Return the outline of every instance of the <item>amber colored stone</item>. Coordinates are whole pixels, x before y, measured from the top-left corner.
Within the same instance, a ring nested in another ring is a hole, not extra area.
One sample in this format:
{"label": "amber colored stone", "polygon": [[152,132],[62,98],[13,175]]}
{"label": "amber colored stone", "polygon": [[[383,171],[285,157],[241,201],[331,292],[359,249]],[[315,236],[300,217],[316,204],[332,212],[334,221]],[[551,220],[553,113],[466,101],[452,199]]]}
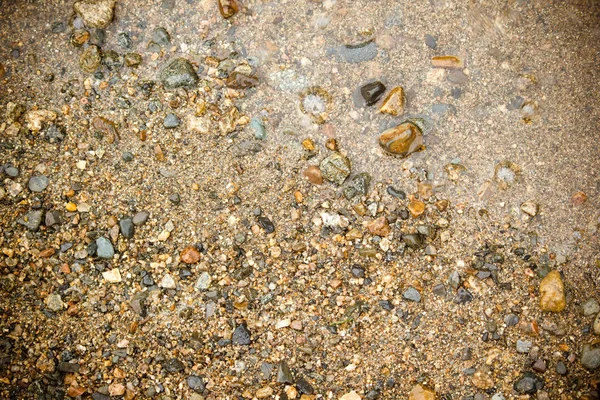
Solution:
{"label": "amber colored stone", "polygon": [[580,191],[577,191],[571,198],[571,203],[575,206],[579,206],[583,204],[587,201],[587,196],[584,192]]}
{"label": "amber colored stone", "polygon": [[108,143],[112,143],[119,139],[120,139],[115,123],[103,117],[95,117],[92,121],[92,126],[95,130],[100,132],[105,135],[107,135],[107,139]]}
{"label": "amber colored stone", "polygon": [[420,384],[415,385],[409,394],[409,400],[435,400],[436,396],[435,392],[433,390],[426,387]]}
{"label": "amber colored stone", "polygon": [[382,216],[368,223],[367,228],[371,234],[381,236],[383,237],[388,236],[391,230],[389,226],[388,222],[385,216]]}
{"label": "amber colored stone", "polygon": [[40,257],[45,258],[46,258],[50,257],[56,253],[56,251],[54,248],[50,247],[40,252]]}
{"label": "amber colored stone", "polygon": [[236,89],[245,89],[257,86],[259,82],[258,77],[248,75],[235,71],[229,75],[227,79],[226,84],[229,88]]}
{"label": "amber colored stone", "polygon": [[218,0],[218,2],[219,10],[222,16],[227,19],[230,18],[236,14],[239,10],[239,5],[238,5],[236,0]]}
{"label": "amber colored stone", "polygon": [[432,57],[432,65],[437,68],[456,69],[460,69],[464,68],[464,63],[462,59],[456,56],[448,55],[446,56],[436,56]]}
{"label": "amber colored stone", "polygon": [[388,114],[394,116],[402,115],[404,112],[405,97],[403,87],[399,86],[392,89],[383,101],[379,112]]}
{"label": "amber colored stone", "polygon": [[559,271],[550,271],[540,283],[540,307],[542,311],[559,312],[563,311],[566,306],[566,301],[564,288],[564,284]]}
{"label": "amber colored stone", "polygon": [[180,257],[181,261],[187,264],[192,264],[196,263],[200,260],[201,256],[200,252],[194,247],[192,246],[188,246],[181,252]]}
{"label": "amber colored stone", "polygon": [[307,180],[311,183],[319,185],[323,183],[323,177],[320,169],[316,166],[310,166],[304,170],[303,174],[307,179]]}
{"label": "amber colored stone", "polygon": [[409,122],[406,122],[385,131],[379,136],[379,144],[386,152],[404,157],[423,149],[423,136],[419,128],[415,125]]}
{"label": "amber colored stone", "polygon": [[338,144],[336,140],[337,139],[330,138],[329,140],[328,138],[325,144],[326,148],[327,148],[332,151],[338,151]]}
{"label": "amber colored stone", "polygon": [[412,216],[416,218],[423,214],[425,210],[425,205],[422,201],[414,200],[409,203],[409,204],[408,208]]}

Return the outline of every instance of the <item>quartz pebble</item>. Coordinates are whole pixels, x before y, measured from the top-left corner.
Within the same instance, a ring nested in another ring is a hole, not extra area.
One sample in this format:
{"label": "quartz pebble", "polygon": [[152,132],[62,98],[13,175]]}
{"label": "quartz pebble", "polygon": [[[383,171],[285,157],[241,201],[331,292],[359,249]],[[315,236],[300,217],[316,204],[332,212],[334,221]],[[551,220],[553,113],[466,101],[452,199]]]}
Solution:
{"label": "quartz pebble", "polygon": [[564,290],[564,284],[560,275],[560,272],[556,271],[550,271],[540,284],[540,307],[542,311],[559,312],[563,311],[566,306],[566,300]]}

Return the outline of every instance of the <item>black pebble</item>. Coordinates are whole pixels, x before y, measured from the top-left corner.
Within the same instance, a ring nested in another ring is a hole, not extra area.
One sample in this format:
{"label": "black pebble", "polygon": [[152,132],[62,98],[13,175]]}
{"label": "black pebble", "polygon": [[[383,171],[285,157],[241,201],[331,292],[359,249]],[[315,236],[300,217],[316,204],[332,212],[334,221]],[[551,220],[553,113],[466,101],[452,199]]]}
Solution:
{"label": "black pebble", "polygon": [[369,106],[374,105],[381,97],[384,93],[386,89],[382,82],[377,81],[369,83],[361,87],[360,92],[364,100],[366,105]]}

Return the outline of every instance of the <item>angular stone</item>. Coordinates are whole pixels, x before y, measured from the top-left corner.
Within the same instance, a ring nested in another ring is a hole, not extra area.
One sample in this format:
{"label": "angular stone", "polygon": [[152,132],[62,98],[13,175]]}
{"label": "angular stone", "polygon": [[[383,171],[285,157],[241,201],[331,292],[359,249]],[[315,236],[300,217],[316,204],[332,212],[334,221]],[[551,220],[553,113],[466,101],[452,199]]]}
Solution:
{"label": "angular stone", "polygon": [[398,116],[403,114],[404,112],[405,97],[403,88],[401,86],[397,86],[391,90],[383,101],[379,111],[382,113],[388,114],[394,116]]}
{"label": "angular stone", "polygon": [[92,121],[92,128],[96,131],[107,137],[108,143],[112,143],[120,138],[116,127],[115,123],[103,117],[96,116]]}
{"label": "angular stone", "polygon": [[73,7],[75,11],[83,20],[87,27],[100,28],[105,28],[112,22],[114,14],[114,8],[117,0],[82,0],[75,3]]}
{"label": "angular stone", "polygon": [[367,224],[367,228],[371,234],[381,236],[383,237],[388,236],[391,230],[389,226],[388,222],[385,216],[383,216],[371,221]]}
{"label": "angular stone", "polygon": [[122,280],[119,268],[115,268],[108,271],[104,271],[102,274],[104,279],[108,282],[113,283],[118,283],[122,281]]}
{"label": "angular stone", "polygon": [[566,299],[564,289],[564,285],[559,271],[551,271],[542,281],[540,284],[540,307],[542,311],[559,312],[563,311],[566,306]]}
{"label": "angular stone", "polygon": [[181,121],[175,114],[171,113],[168,113],[163,122],[163,126],[167,129],[172,129],[177,127],[180,125]]}
{"label": "angular stone", "polygon": [[31,231],[37,231],[42,222],[43,212],[42,210],[35,210],[31,211],[22,217],[17,220],[17,223],[24,226]]}
{"label": "angular stone", "polygon": [[205,271],[203,272],[202,272],[198,278],[198,279],[195,284],[195,288],[199,290],[207,290],[210,286],[212,279],[209,273]]}
{"label": "angular stone", "polygon": [[360,88],[360,93],[364,101],[367,106],[371,106],[377,103],[377,102],[385,92],[386,88],[379,80],[374,82],[368,83],[364,85]]}
{"label": "angular stone", "polygon": [[61,311],[64,307],[64,303],[63,303],[60,295],[58,294],[51,294],[46,297],[45,302],[46,306],[52,311],[55,312]]}
{"label": "angular stone", "polygon": [[136,226],[140,226],[144,224],[147,220],[149,216],[149,213],[145,211],[141,211],[141,212],[136,213],[132,220],[133,224]]}
{"label": "angular stone", "polygon": [[403,298],[409,301],[418,302],[420,302],[421,298],[420,292],[416,289],[413,287],[408,287],[403,293]]}
{"label": "angular stone", "polygon": [[322,161],[320,165],[320,169],[322,174],[324,178],[331,182],[341,185],[351,173],[351,165],[350,160],[346,157],[339,153],[333,153]]}
{"label": "angular stone", "polygon": [[287,383],[291,384],[295,381],[294,380],[292,373],[288,365],[285,361],[281,361],[279,364],[277,372],[277,382],[280,383]]}
{"label": "angular stone", "polygon": [[436,400],[436,394],[434,390],[420,384],[415,385],[409,394],[409,400]]}
{"label": "angular stone", "polygon": [[49,227],[62,223],[62,219],[60,211],[54,210],[52,211],[48,211],[45,216],[45,224],[48,228]]}
{"label": "angular stone", "polygon": [[159,77],[165,88],[170,89],[195,86],[198,80],[198,77],[194,68],[190,62],[183,58],[178,58],[173,60],[162,69],[159,75]]}
{"label": "angular stone", "polygon": [[250,345],[251,341],[251,335],[245,324],[241,324],[236,327],[232,335],[232,340],[233,344],[240,345]]}
{"label": "angular stone", "polygon": [[596,335],[600,335],[600,312],[596,317],[594,321],[593,328],[594,332]]}
{"label": "angular stone", "polygon": [[97,251],[97,256],[101,258],[110,259],[112,259],[115,253],[114,254],[114,249],[112,244],[110,240],[105,237],[100,237],[96,239]]}
{"label": "angular stone", "polygon": [[49,184],[49,180],[46,176],[42,175],[37,175],[31,177],[28,182],[28,188],[33,192],[41,192],[45,190]]}
{"label": "angular stone", "polygon": [[494,382],[490,371],[487,367],[483,367],[476,370],[472,377],[472,382],[474,386],[480,389],[485,390],[492,388],[494,386]]}
{"label": "angular stone", "polygon": [[93,73],[100,67],[102,60],[102,56],[99,47],[94,45],[90,45],[83,51],[79,59],[79,65],[82,70],[87,73]]}
{"label": "angular stone", "polygon": [[417,126],[410,122],[406,122],[385,131],[379,136],[379,145],[388,153],[400,156],[405,157],[415,152],[421,151],[424,147],[423,142],[423,136],[420,129]]}
{"label": "angular stone", "polygon": [[531,372],[527,371],[514,383],[513,387],[516,392],[520,394],[535,394],[536,392],[544,387],[544,381],[540,378]]}
{"label": "angular stone", "polygon": [[538,204],[532,201],[527,201],[523,203],[522,203],[520,207],[521,211],[530,216],[534,216],[537,215],[539,206],[538,205]]}
{"label": "angular stone", "polygon": [[135,231],[135,227],[131,218],[124,218],[119,221],[119,225],[121,233],[124,237],[129,239],[133,238]]}
{"label": "angular stone", "polygon": [[197,393],[203,393],[206,389],[204,381],[202,377],[194,375],[191,375],[187,377],[186,381],[188,385],[191,389]]}
{"label": "angular stone", "polygon": [[176,288],[176,284],[174,280],[169,274],[165,274],[159,283],[158,286],[162,288],[169,289],[174,289]]}
{"label": "angular stone", "polygon": [[234,89],[246,89],[254,87],[259,84],[259,80],[256,76],[250,75],[245,74],[237,71],[233,71],[227,78],[226,83],[227,87]]}
{"label": "angular stone", "polygon": [[600,312],[600,305],[596,299],[592,298],[591,298],[584,303],[582,307],[583,315],[588,316],[596,314]]}

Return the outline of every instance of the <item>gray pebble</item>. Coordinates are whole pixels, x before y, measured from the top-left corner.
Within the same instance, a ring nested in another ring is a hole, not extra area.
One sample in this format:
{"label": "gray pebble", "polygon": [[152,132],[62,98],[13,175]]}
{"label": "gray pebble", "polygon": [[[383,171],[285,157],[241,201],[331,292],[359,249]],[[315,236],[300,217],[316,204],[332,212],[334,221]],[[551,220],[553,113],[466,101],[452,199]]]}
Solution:
{"label": "gray pebble", "polygon": [[521,339],[517,340],[516,345],[517,352],[522,353],[528,353],[530,350],[532,346],[532,342],[528,341],[520,340]]}
{"label": "gray pebble", "polygon": [[358,63],[374,59],[378,53],[377,44],[373,41],[370,41],[355,45],[344,45],[337,48],[332,48],[327,51],[327,56],[334,56],[338,61],[342,61],[350,63]]}
{"label": "gray pebble", "polygon": [[48,227],[62,223],[61,222],[61,215],[60,211],[55,210],[53,211],[48,211],[45,216],[45,225]]}
{"label": "gray pebble", "polygon": [[292,384],[294,381],[294,379],[290,369],[288,365],[285,361],[281,361],[279,364],[277,374],[277,382],[280,383],[288,383]]}
{"label": "gray pebble", "polygon": [[419,291],[412,287],[408,287],[403,293],[403,298],[409,301],[418,302],[420,302],[421,298]]}
{"label": "gray pebble", "polygon": [[119,221],[119,225],[121,233],[124,237],[129,239],[133,237],[134,235],[134,230],[135,230],[133,222],[131,218],[125,218]]}
{"label": "gray pebble", "polygon": [[251,336],[250,332],[244,324],[241,324],[236,327],[232,335],[232,342],[237,345],[250,345],[251,341]]}
{"label": "gray pebble", "polygon": [[33,192],[41,192],[46,189],[49,183],[49,179],[46,176],[42,175],[39,175],[31,177],[28,183],[28,188]]}
{"label": "gray pebble", "polygon": [[584,303],[582,307],[584,315],[588,316],[596,314],[600,312],[600,305],[596,299],[593,298],[588,300]]}
{"label": "gray pebble", "polygon": [[122,157],[123,161],[128,162],[133,161],[134,157],[134,155],[130,152],[127,151],[122,153]]}
{"label": "gray pebble", "polygon": [[207,290],[210,286],[212,279],[209,273],[205,271],[201,273],[197,281],[196,280],[195,288],[199,290]]}
{"label": "gray pebble", "polygon": [[112,244],[108,238],[104,237],[99,237],[96,241],[97,248],[96,252],[99,258],[111,259],[114,255],[114,249]]}
{"label": "gray pebble", "polygon": [[164,128],[171,129],[175,128],[179,126],[181,121],[180,120],[175,114],[171,113],[169,113],[165,118],[163,124]]}
{"label": "gray pebble", "polygon": [[145,211],[141,211],[141,212],[136,213],[133,218],[132,221],[135,226],[140,226],[144,224],[147,220],[149,216],[149,213]]}
{"label": "gray pebble", "polygon": [[590,370],[594,370],[600,367],[600,347],[592,347],[589,345],[584,345],[581,356],[581,363],[583,367]]}
{"label": "gray pebble", "polygon": [[7,175],[10,177],[16,177],[19,175],[19,171],[16,167],[12,166],[7,166],[9,167],[5,167],[4,171],[6,175]]}
{"label": "gray pebble", "polygon": [[194,391],[198,393],[203,393],[205,390],[205,385],[204,381],[201,377],[193,375],[190,375],[186,380],[187,383],[190,388]]}
{"label": "gray pebble", "polygon": [[437,39],[431,35],[430,34],[426,34],[425,37],[425,42],[428,47],[432,49],[436,49],[437,45]]}
{"label": "gray pebble", "polygon": [[17,220],[19,224],[24,226],[31,231],[37,231],[42,221],[43,211],[39,210],[35,210],[28,213],[22,217]]}
{"label": "gray pebble", "polygon": [[249,127],[253,129],[255,138],[261,140],[267,139],[266,138],[266,130],[262,122],[257,118],[252,118],[250,122]]}

